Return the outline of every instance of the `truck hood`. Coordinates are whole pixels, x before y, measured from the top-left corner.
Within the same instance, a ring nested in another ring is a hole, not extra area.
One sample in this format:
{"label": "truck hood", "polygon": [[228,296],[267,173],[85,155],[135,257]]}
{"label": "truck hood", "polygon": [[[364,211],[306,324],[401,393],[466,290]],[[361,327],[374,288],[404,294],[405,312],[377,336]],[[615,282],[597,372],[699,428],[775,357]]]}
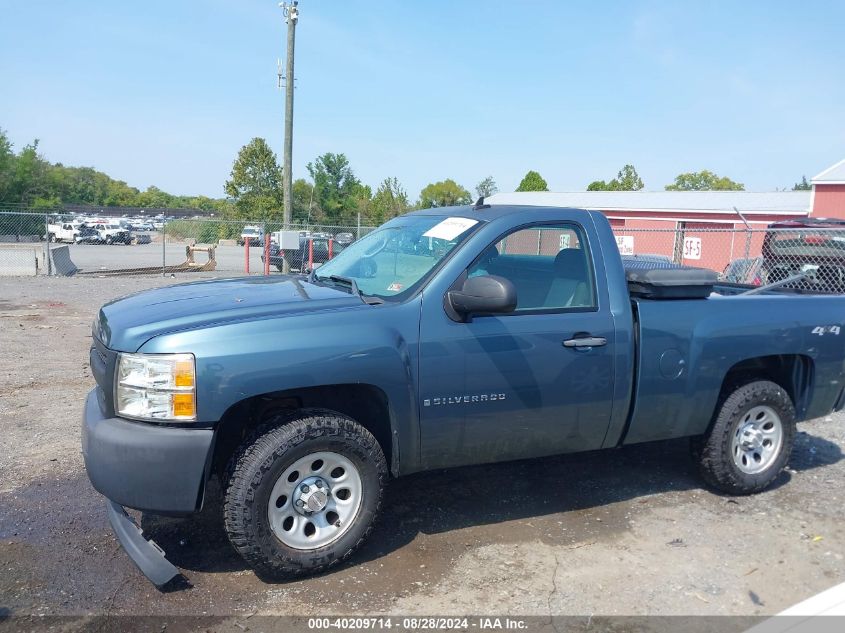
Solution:
{"label": "truck hood", "polygon": [[308,283],[304,277],[274,276],[270,277],[252,277],[194,282],[145,291],[116,300],[103,306],[93,326],[93,333],[107,348],[119,351],[136,351],[147,341],[158,335],[247,320],[268,318],[324,310],[367,305],[356,295],[351,295],[347,291]]}

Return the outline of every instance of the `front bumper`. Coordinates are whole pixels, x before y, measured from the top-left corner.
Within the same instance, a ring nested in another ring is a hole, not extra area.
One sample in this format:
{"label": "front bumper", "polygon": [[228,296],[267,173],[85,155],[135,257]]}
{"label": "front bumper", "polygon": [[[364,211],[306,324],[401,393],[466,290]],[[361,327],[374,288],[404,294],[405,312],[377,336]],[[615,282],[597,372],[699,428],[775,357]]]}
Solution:
{"label": "front bumper", "polygon": [[83,419],[82,446],[86,470],[94,488],[109,499],[123,506],[158,514],[183,515],[197,511],[200,507],[213,441],[213,430],[161,426],[105,416],[99,405],[95,389],[90,392],[86,400]]}
{"label": "front bumper", "polygon": [[107,417],[100,408],[96,388],[87,395],[83,417],[82,446],[86,470],[93,487],[106,497],[109,522],[121,545],[142,573],[160,589],[181,575],[178,569],[169,562],[158,545],[144,538],[140,529],[122,506],[126,506],[154,513],[175,515],[191,513],[199,509],[213,442],[213,432],[209,429],[195,429],[171,428]]}

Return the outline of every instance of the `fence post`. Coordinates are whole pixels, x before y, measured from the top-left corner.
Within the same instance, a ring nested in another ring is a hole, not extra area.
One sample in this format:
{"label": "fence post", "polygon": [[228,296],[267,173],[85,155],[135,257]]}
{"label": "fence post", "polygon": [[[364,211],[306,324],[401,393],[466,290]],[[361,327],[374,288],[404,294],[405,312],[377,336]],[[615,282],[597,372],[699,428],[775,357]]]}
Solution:
{"label": "fence post", "polygon": [[313,239],[309,239],[309,251],[308,260],[309,264],[308,268],[309,270],[309,274],[313,269]]}
{"label": "fence post", "polygon": [[361,216],[360,211],[357,215],[357,225],[356,240],[361,238]]}
{"label": "fence post", "polygon": [[264,238],[264,275],[269,277],[270,271],[270,236],[265,229]]}
{"label": "fence post", "polygon": [[249,251],[251,238],[248,236],[244,239],[245,255],[244,273],[248,275],[250,273],[249,260],[250,253]]}
{"label": "fence post", "polygon": [[52,274],[50,257],[50,244],[49,221],[49,215],[45,213],[45,261],[47,272],[47,276],[50,276]]}
{"label": "fence post", "polygon": [[328,260],[331,260],[333,256],[333,245],[334,239],[333,237],[328,239]]}
{"label": "fence post", "polygon": [[162,232],[161,238],[162,244],[162,277],[166,277],[166,220],[162,225],[161,233]]}

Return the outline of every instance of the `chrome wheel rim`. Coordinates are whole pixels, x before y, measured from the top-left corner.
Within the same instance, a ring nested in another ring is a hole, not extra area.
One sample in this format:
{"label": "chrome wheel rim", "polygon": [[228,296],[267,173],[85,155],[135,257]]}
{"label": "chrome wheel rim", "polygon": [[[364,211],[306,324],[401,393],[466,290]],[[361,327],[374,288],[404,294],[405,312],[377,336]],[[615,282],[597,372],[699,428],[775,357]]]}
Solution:
{"label": "chrome wheel rim", "polygon": [[362,498],[362,483],[360,473],[352,461],[342,455],[332,452],[315,452],[301,458],[285,469],[274,485],[268,503],[268,516],[271,529],[276,537],[286,546],[299,550],[314,550],[330,544],[342,537],[351,527],[360,509]]}
{"label": "chrome wheel rim", "polygon": [[752,408],[742,417],[737,425],[732,441],[731,448],[734,463],[741,472],[748,474],[756,474],[766,470],[779,455],[783,441],[783,427],[779,415],[771,408],[767,406],[757,406]]}

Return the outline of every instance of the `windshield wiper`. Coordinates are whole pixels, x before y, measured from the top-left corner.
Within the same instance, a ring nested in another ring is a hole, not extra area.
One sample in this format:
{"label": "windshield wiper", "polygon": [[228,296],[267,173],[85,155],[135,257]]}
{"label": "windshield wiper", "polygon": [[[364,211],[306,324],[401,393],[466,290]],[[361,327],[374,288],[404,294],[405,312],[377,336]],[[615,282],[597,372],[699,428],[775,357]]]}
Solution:
{"label": "windshield wiper", "polygon": [[337,275],[330,275],[327,277],[322,278],[317,275],[317,279],[328,279],[336,283],[348,285],[350,288],[352,293],[362,296],[361,292],[357,285],[357,282],[353,278]]}
{"label": "windshield wiper", "polygon": [[356,294],[366,303],[371,305],[384,303],[384,300],[379,297],[364,294],[359,288],[354,278],[337,275],[330,275],[326,277],[321,277],[318,275],[314,275],[314,279],[317,281],[329,280],[333,282],[337,285],[345,285],[349,287],[351,294]]}

